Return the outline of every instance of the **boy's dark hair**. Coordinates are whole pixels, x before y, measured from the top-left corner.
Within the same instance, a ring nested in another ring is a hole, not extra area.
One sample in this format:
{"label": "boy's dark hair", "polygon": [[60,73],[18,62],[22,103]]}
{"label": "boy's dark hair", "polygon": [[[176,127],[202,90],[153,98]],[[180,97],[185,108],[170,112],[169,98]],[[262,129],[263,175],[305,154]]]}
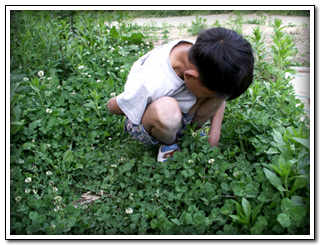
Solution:
{"label": "boy's dark hair", "polygon": [[249,42],[236,32],[235,31],[223,28],[212,28],[206,30],[199,35],[195,43],[191,48],[188,55],[190,62],[195,65],[199,72],[200,80],[209,90],[218,92],[222,96],[226,97],[228,101],[236,98],[246,91],[252,82],[253,78],[254,62],[254,57],[252,48]]}

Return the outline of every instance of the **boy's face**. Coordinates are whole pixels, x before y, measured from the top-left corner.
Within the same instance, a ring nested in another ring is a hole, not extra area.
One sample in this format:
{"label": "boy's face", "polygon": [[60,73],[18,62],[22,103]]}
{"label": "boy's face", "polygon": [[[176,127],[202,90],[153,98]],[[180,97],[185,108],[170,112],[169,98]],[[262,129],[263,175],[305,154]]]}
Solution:
{"label": "boy's face", "polygon": [[207,88],[200,82],[199,78],[194,77],[190,76],[185,76],[185,79],[184,79],[186,87],[190,90],[192,94],[196,96],[198,98],[200,98],[205,99],[203,98],[211,99],[215,98],[217,94],[217,92],[212,91]]}

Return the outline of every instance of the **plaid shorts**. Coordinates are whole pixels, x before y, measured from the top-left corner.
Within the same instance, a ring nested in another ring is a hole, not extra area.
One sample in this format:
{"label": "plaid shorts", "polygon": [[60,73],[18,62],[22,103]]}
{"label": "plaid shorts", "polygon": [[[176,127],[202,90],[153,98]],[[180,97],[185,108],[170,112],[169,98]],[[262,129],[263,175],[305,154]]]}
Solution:
{"label": "plaid shorts", "polygon": [[[150,136],[141,123],[137,125],[132,123],[128,117],[125,117],[125,120],[124,131],[129,133],[129,134],[132,138],[137,140],[141,142],[146,145],[155,145],[160,143],[159,140],[152,136]],[[186,128],[187,124],[190,124],[193,118],[194,117],[188,114],[183,114],[182,119],[182,126],[180,130],[177,135],[177,137],[181,137],[183,136],[183,132],[181,131]]]}

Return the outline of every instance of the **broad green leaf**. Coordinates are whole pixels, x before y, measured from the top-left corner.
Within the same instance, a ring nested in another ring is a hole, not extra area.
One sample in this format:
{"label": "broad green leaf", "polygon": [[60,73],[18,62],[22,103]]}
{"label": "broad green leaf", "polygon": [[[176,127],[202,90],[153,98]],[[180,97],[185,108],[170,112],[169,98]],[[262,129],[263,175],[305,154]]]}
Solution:
{"label": "broad green leaf", "polygon": [[251,205],[249,201],[245,198],[242,198],[242,204],[243,210],[246,216],[246,217],[251,216]]}
{"label": "broad green leaf", "polygon": [[179,220],[180,219],[171,219],[172,222],[177,225],[180,226],[181,224]]}
{"label": "broad green leaf", "polygon": [[280,213],[277,217],[277,221],[279,222],[282,227],[286,228],[290,226],[291,225],[291,221],[289,216],[288,215],[284,213]]}
{"label": "broad green leaf", "polygon": [[95,110],[96,110],[96,107],[94,102],[90,100],[89,101],[89,102],[83,105],[86,107],[91,108]]}
{"label": "broad green leaf", "polygon": [[205,218],[202,212],[198,212],[194,214],[193,219],[193,223],[200,226],[201,225],[203,225],[205,221]]}
{"label": "broad green leaf", "polygon": [[34,144],[30,142],[27,142],[22,145],[22,149],[26,150],[30,150],[33,146],[34,148]]}
{"label": "broad green leaf", "polygon": [[295,190],[303,188],[309,185],[309,176],[305,175],[300,175],[298,176],[297,176],[292,188],[290,192],[291,193],[293,193]]}
{"label": "broad green leaf", "polygon": [[265,168],[263,169],[266,176],[272,185],[275,187],[280,191],[286,191],[282,185],[281,180],[273,173],[269,170]]}
{"label": "broad green leaf", "polygon": [[186,224],[189,224],[187,225],[192,224],[192,215],[189,213],[188,212],[185,216],[185,220]]}
{"label": "broad green leaf", "polygon": [[130,161],[126,163],[122,168],[123,172],[125,172],[129,171],[133,168],[134,164],[134,161]]}
{"label": "broad green leaf", "polygon": [[229,215],[230,217],[241,222],[245,221],[238,216],[238,215]]}
{"label": "broad green leaf", "polygon": [[117,31],[115,26],[114,25],[110,31],[110,34],[112,38],[118,38],[119,37],[119,33]]}
{"label": "broad green leaf", "polygon": [[133,223],[138,223],[139,220],[141,216],[141,214],[139,213],[135,214],[130,215],[130,218]]}
{"label": "broad green leaf", "polygon": [[123,39],[121,40],[126,40],[130,41],[130,42],[135,44],[139,44],[141,43],[143,38],[144,38],[144,35],[143,34],[139,32],[140,33],[130,33],[126,34],[121,37]]}
{"label": "broad green leaf", "polygon": [[267,154],[277,154],[280,152],[275,148],[272,147],[270,148],[269,149],[266,153]]}
{"label": "broad green leaf", "polygon": [[243,208],[237,201],[236,203],[236,207],[237,215],[242,219],[246,218],[245,217],[244,210],[243,212]]}
{"label": "broad green leaf", "polygon": [[36,220],[39,215],[37,211],[31,211],[29,214],[29,218],[32,220]]}
{"label": "broad green leaf", "polygon": [[287,198],[286,198],[282,200],[281,203],[281,208],[284,213],[288,214],[290,210],[293,206],[293,204],[291,200]]}
{"label": "broad green leaf", "polygon": [[280,132],[279,132],[274,129],[273,128],[273,132],[272,134],[274,139],[279,145],[280,146],[286,145],[286,142],[284,141],[282,136]]}
{"label": "broad green leaf", "polygon": [[40,126],[41,124],[42,119],[37,119],[39,120],[36,120],[29,124],[29,126],[30,130],[34,130],[35,128]]}
{"label": "broad green leaf", "polygon": [[63,157],[63,161],[66,162],[71,162],[73,160],[74,156],[71,150],[67,150],[62,156]]}
{"label": "broad green leaf", "polygon": [[255,207],[252,211],[252,222],[254,223],[256,218],[260,211],[263,205],[263,203],[261,203]]}
{"label": "broad green leaf", "polygon": [[221,183],[222,190],[223,189],[227,191],[229,190],[229,187],[227,183]]}
{"label": "broad green leaf", "polygon": [[289,214],[291,218],[293,221],[297,221],[301,220],[305,217],[306,213],[306,208],[303,206],[294,206],[291,210],[290,208]]}
{"label": "broad green leaf", "polygon": [[294,206],[303,206],[304,204],[303,197],[299,196],[293,196],[292,195],[291,200]]}
{"label": "broad green leaf", "polygon": [[308,139],[293,137],[291,138],[294,139],[296,141],[309,149],[310,149],[310,140]]}
{"label": "broad green leaf", "polygon": [[238,185],[236,185],[233,189],[234,195],[242,197],[247,195],[247,194],[244,188]]}
{"label": "broad green leaf", "polygon": [[10,122],[10,134],[13,135],[15,134],[22,129],[25,120],[20,120],[22,121],[16,121]]}

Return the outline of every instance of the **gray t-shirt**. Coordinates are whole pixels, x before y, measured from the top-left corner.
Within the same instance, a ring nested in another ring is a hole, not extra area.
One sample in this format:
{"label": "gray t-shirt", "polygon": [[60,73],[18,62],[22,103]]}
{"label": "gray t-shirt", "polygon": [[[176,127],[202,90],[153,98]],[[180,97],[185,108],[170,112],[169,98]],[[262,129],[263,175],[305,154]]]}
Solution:
{"label": "gray t-shirt", "polygon": [[187,89],[184,82],[174,71],[170,63],[169,56],[170,52],[180,41],[176,41],[161,46],[152,50],[144,55],[137,61],[133,65],[128,76],[127,81],[124,88],[124,92],[117,96],[116,100],[120,108],[131,121],[135,124],[140,124],[143,115],[148,104],[162,97],[167,96],[175,98],[178,102],[182,113],[188,113],[191,108],[196,102],[197,98]]}

